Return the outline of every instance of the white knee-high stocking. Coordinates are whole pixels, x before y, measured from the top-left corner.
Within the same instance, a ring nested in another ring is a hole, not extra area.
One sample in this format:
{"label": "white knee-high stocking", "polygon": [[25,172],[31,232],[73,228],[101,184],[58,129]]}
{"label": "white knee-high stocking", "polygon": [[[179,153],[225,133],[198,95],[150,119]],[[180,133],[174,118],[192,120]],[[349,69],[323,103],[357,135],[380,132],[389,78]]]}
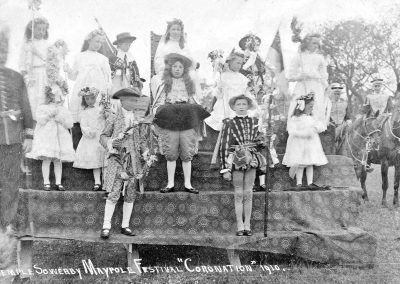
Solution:
{"label": "white knee-high stocking", "polygon": [[306,169],[307,184],[309,185],[313,183],[313,166],[308,166]]}
{"label": "white knee-high stocking", "polygon": [[263,185],[265,185],[265,174],[263,174],[259,176],[259,182],[260,186]]}
{"label": "white knee-high stocking", "polygon": [[56,182],[57,185],[59,185],[61,184],[62,170],[62,162],[59,160],[54,160],[53,162],[54,166],[54,170]]}
{"label": "white knee-high stocking", "polygon": [[187,161],[189,162],[182,162],[182,167],[184,175],[184,184],[186,188],[192,188],[191,181],[191,175],[192,165],[191,161]]}
{"label": "white knee-high stocking", "polygon": [[51,160],[49,159],[47,159],[42,161],[42,175],[44,184],[50,184],[49,176],[50,174],[50,168]]}
{"label": "white knee-high stocking", "polygon": [[97,169],[93,169],[93,174],[95,182],[95,184],[101,184],[100,176],[101,174],[101,168],[95,168]]}
{"label": "white knee-high stocking", "polygon": [[129,227],[129,224],[133,208],[133,203],[124,202],[123,205],[123,217],[121,227],[124,228]]}
{"label": "white knee-high stocking", "polygon": [[297,171],[296,172],[296,183],[297,185],[301,185],[302,183],[303,175],[304,171],[304,167],[298,167]]}
{"label": "white knee-high stocking", "polygon": [[103,224],[103,229],[111,229],[111,222],[113,214],[115,209],[116,203],[113,202],[109,200],[106,200],[105,207],[104,219]]}
{"label": "white knee-high stocking", "polygon": [[167,166],[168,182],[167,187],[170,188],[174,187],[174,182],[176,166],[176,161],[167,161]]}

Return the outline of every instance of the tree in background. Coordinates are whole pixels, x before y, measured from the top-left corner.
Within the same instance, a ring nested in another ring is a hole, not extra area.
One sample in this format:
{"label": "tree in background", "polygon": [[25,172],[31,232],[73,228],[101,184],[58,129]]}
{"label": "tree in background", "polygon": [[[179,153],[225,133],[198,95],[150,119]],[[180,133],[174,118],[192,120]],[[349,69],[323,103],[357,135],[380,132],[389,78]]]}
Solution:
{"label": "tree in background", "polygon": [[327,25],[322,28],[322,51],[328,57],[329,63],[329,82],[343,82],[346,86],[346,93],[350,107],[353,108],[353,103],[362,104],[365,97],[365,86],[372,74],[378,71],[382,61],[376,59],[376,54],[375,50],[380,47],[375,45],[380,43],[375,38],[376,29],[373,24],[368,24],[360,20],[343,21],[334,25]]}
{"label": "tree in background", "polygon": [[[397,87],[400,82],[400,14],[399,12],[400,6],[398,3],[388,12],[386,17],[374,27],[373,32],[373,38],[374,42],[373,49],[373,53],[377,61],[386,69],[390,71],[393,74],[395,81]],[[394,94],[395,90],[390,89]]]}

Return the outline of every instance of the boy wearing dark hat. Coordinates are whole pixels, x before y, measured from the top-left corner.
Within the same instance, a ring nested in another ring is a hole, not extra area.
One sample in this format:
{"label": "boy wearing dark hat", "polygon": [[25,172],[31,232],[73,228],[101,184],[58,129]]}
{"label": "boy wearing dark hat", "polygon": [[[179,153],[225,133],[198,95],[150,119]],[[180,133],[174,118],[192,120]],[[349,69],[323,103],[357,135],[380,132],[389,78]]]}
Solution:
{"label": "boy wearing dark hat", "polygon": [[115,63],[110,65],[112,72],[112,81],[113,85],[112,90],[112,94],[124,88],[132,87],[136,87],[142,90],[144,79],[140,78],[139,71],[137,64],[132,54],[129,50],[133,41],[136,40],[136,36],[131,36],[129,32],[124,32],[117,35],[117,39],[112,44],[117,46],[117,50],[116,54],[118,58]]}
{"label": "boy wearing dark hat", "polygon": [[[115,206],[120,197],[121,192],[124,191],[123,217],[121,227],[121,233],[125,235],[131,236],[135,235],[129,227],[129,223],[136,194],[136,182],[142,174],[139,162],[143,153],[139,152],[145,147],[142,147],[141,131],[150,102],[149,97],[143,96],[138,88],[126,88],[120,90],[113,95],[112,99],[119,99],[121,103],[121,107],[117,110],[116,114],[111,114],[100,137],[100,144],[109,151],[108,165],[105,171],[104,184],[104,188],[109,193],[106,201],[105,208],[103,228],[101,232],[101,237],[106,240],[109,236],[111,228],[111,221]],[[131,154],[123,156],[128,160],[122,159],[123,152]],[[139,150],[135,145],[140,145]]]}

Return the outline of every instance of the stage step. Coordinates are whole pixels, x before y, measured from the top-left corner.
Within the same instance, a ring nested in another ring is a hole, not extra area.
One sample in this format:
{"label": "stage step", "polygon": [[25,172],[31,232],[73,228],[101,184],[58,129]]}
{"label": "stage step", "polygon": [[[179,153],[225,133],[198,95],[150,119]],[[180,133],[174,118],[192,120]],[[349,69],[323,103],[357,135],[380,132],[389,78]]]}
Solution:
{"label": "stage step", "polygon": [[[271,192],[269,196],[267,232],[268,237],[264,237],[265,193],[254,193],[251,226],[254,233],[252,237],[235,237],[236,227],[234,205],[234,194],[230,192],[202,192],[198,195],[182,192],[167,194],[152,192],[138,194],[130,224],[137,236],[130,238],[120,235],[122,204],[118,203],[112,222],[113,228],[109,242],[139,244],[182,245],[204,246],[231,249],[242,249],[294,255],[315,261],[325,262],[358,263],[373,263],[376,251],[376,239],[364,231],[355,227],[358,210],[361,200],[361,189],[349,188],[351,189],[335,189],[327,191],[291,192]],[[101,193],[76,191],[64,192],[48,192],[36,190],[21,190],[17,219],[17,235],[21,237],[31,236],[26,241],[37,239],[68,239],[104,242],[99,238],[104,212],[104,200]]]}
{"label": "stage step", "polygon": [[[347,186],[360,187],[355,175],[352,161],[348,157],[333,155],[328,155],[328,164],[324,166],[315,168],[314,175],[314,180],[317,185],[330,185],[336,187],[349,187]],[[230,182],[224,181],[219,173],[219,169],[211,169],[210,164],[212,152],[201,152],[193,159],[192,185],[201,191],[221,191],[232,190],[232,186]],[[94,182],[91,170],[85,170],[72,168],[72,163],[65,163],[63,166],[63,185],[69,190],[88,191],[92,189]],[[159,155],[159,160],[153,166],[145,182],[145,191],[158,191],[167,184],[166,159]],[[276,191],[291,187],[295,185],[294,180],[290,178],[288,173],[289,169],[283,166],[271,169],[268,180],[271,189]],[[33,178],[34,182],[32,188],[38,189],[42,189],[43,185],[41,170],[41,161],[34,161],[33,174]],[[183,189],[183,174],[180,159],[177,163],[176,178],[175,182],[177,189]],[[54,182],[54,178],[53,171],[51,171],[51,181]]]}

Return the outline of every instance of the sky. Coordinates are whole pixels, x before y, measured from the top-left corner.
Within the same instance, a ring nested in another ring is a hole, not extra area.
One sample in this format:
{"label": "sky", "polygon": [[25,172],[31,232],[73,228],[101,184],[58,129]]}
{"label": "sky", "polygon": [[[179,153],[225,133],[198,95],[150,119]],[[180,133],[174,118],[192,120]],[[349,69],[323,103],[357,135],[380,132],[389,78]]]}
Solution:
{"label": "sky", "polygon": [[[305,32],[315,30],[317,25],[327,22],[336,22],[344,19],[361,18],[374,22],[379,21],[383,13],[397,1],[391,0],[246,0],[112,0],[42,0],[42,4],[38,14],[45,17],[50,21],[50,42],[63,38],[68,44],[71,50],[66,59],[71,65],[79,52],[84,38],[89,32],[97,27],[94,17],[98,19],[112,42],[119,32],[129,32],[138,38],[132,45],[131,50],[138,64],[142,77],[150,78],[150,30],[160,35],[164,33],[166,28],[166,22],[174,18],[179,18],[183,20],[187,34],[188,46],[194,58],[201,64],[200,77],[211,78],[211,64],[206,57],[209,52],[216,49],[223,49],[227,55],[233,48],[238,48],[237,44],[241,37],[250,32],[254,33],[262,39],[261,52],[262,57],[266,56],[274,36],[279,26],[281,32],[284,61],[288,63],[297,50],[297,46],[291,42],[290,22],[293,16],[297,16],[304,25]],[[32,17],[31,13],[28,9],[28,0],[0,0],[0,21],[4,22],[10,26],[12,33],[10,46],[11,50],[9,57],[8,66],[16,69],[25,26]]]}

